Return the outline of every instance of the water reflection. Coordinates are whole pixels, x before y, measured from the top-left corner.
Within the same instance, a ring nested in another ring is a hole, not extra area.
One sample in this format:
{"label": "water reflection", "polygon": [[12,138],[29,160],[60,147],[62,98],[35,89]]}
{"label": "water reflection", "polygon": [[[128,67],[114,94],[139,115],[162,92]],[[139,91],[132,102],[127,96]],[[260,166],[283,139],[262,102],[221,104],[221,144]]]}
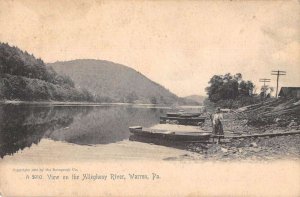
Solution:
{"label": "water reflection", "polygon": [[11,154],[30,146],[33,144],[38,144],[42,138],[49,138],[54,140],[78,144],[80,145],[101,144],[113,143],[121,140],[128,139],[130,135],[127,127],[134,125],[141,125],[148,127],[158,123],[160,115],[166,111],[159,109],[138,108],[125,106],[108,106],[94,107],[88,106],[84,107],[66,106],[44,106],[22,105],[0,105],[0,157]]}
{"label": "water reflection", "polygon": [[186,149],[187,145],[191,144],[188,142],[184,142],[172,141],[163,139],[155,138],[149,138],[141,136],[133,135],[132,134],[129,138],[130,141],[134,141],[146,143],[151,144],[160,145],[164,146],[169,147],[180,149]]}
{"label": "water reflection", "polygon": [[45,136],[51,134],[51,132],[57,129],[70,125],[73,121],[73,116],[80,114],[85,115],[92,109],[87,107],[81,108],[74,108],[54,107],[36,106],[14,105],[0,105],[0,154],[1,158],[5,155],[14,153],[27,147],[29,147],[33,144],[37,144]]}
{"label": "water reflection", "polygon": [[51,139],[70,142],[83,145],[92,144],[103,144],[112,143],[126,139],[128,139],[130,135],[128,127],[134,125],[142,125],[148,127],[158,123],[159,121],[160,112],[149,109],[142,108],[128,107],[114,106],[116,107],[104,107],[95,108],[91,113],[86,116],[79,119],[75,117],[76,121],[67,129],[63,130],[58,130],[54,131],[50,137]]}
{"label": "water reflection", "polygon": [[[205,153],[207,149],[207,146],[209,142],[200,142],[202,143],[194,142],[196,143],[181,141],[173,141],[164,139],[154,138],[149,138],[141,136],[131,135],[129,138],[130,141],[135,141],[145,143],[158,145],[168,147],[170,147],[183,150],[188,150],[188,151]],[[198,149],[197,150],[191,149],[191,146],[192,148],[194,144],[197,144]]]}

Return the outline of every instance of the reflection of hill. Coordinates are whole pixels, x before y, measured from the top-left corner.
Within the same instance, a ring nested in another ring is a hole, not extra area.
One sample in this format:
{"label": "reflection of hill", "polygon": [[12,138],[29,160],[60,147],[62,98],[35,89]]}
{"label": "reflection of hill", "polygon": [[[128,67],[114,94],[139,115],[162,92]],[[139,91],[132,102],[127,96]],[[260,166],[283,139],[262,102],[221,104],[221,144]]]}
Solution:
{"label": "reflection of hill", "polygon": [[54,131],[49,137],[55,140],[66,141],[71,143],[82,144],[104,144],[111,143],[123,140],[128,139],[130,135],[128,127],[134,125],[142,125],[146,127],[159,123],[159,117],[162,111],[158,109],[150,109],[129,107],[100,107],[98,108],[94,108],[93,112],[89,113],[87,116],[80,118],[76,117],[72,125],[67,129],[62,129]]}
{"label": "reflection of hill", "polygon": [[0,108],[0,156],[2,157],[8,154],[12,154],[27,147],[30,147],[33,143],[37,144],[40,140],[40,139],[46,135],[49,135],[51,131],[70,125],[73,121],[73,117],[78,114],[82,113],[83,115],[88,113],[91,108],[85,108],[83,107],[79,108],[61,107],[29,106],[21,105],[17,106],[13,105],[2,105]]}
{"label": "reflection of hill", "polygon": [[134,125],[140,125],[148,127],[158,123],[160,114],[164,112],[159,109],[151,109],[119,106],[91,107],[44,106],[12,105],[0,105],[0,157],[11,154],[30,146],[33,144],[38,144],[40,140],[44,137],[50,138],[54,140],[64,141],[81,145],[96,144],[106,144],[128,139],[130,135],[128,127]]}

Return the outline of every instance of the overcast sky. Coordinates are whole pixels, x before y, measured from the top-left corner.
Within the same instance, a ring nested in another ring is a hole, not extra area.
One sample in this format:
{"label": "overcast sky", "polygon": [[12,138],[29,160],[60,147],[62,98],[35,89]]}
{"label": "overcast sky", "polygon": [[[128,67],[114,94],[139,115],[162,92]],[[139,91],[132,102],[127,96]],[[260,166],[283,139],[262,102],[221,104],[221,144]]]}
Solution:
{"label": "overcast sky", "polygon": [[244,79],[251,80],[259,87],[259,78],[268,78],[273,79],[271,85],[276,86],[276,77],[270,75],[271,71],[279,69],[287,71],[287,75],[280,78],[281,86],[300,86],[300,1],[174,1],[170,0],[162,1],[73,1],[46,0],[42,1],[27,0],[17,1],[0,0],[0,41],[7,42],[31,53],[47,62],[51,62],[78,59],[103,59],[126,65],[133,68],[166,87],[179,96],[186,96],[192,94],[206,94],[204,89],[208,84],[209,78],[215,74],[235,73],[240,72]]}

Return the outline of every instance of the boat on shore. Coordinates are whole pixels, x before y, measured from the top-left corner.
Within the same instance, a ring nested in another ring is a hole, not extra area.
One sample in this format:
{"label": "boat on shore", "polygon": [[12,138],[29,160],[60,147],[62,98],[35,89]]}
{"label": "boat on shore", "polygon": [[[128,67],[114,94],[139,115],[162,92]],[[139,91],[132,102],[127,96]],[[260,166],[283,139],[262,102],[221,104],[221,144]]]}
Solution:
{"label": "boat on shore", "polygon": [[166,112],[166,117],[198,117],[202,114],[200,113],[194,113],[180,112],[168,112],[167,114]]}
{"label": "boat on shore", "polygon": [[184,116],[175,117],[161,116],[160,119],[160,123],[163,124],[170,123],[184,125],[193,125],[195,126],[200,125],[204,123],[206,118],[204,117],[182,117]]}
{"label": "boat on shore", "polygon": [[149,139],[147,141],[157,140],[166,143],[181,143],[185,142],[190,143],[199,143],[197,142],[206,143],[216,143],[215,139],[222,140],[219,142],[226,143],[232,140],[246,138],[252,139],[255,138],[274,137],[290,135],[300,135],[300,131],[298,130],[291,131],[285,132],[263,133],[254,133],[250,134],[236,133],[229,131],[224,131],[224,135],[215,135],[210,131],[206,131],[202,130],[198,127],[190,126],[179,125],[165,124],[159,124],[150,128],[146,128],[141,126],[135,126],[129,127],[129,131],[134,135],[130,139],[142,139],[143,142],[145,139]]}
{"label": "boat on shore", "polygon": [[143,128],[142,126],[131,126],[133,127],[129,127],[130,132],[135,135],[144,137],[157,138],[165,140],[178,141],[199,141],[199,142],[203,141],[207,141],[210,139],[211,133],[212,132],[201,132],[181,131],[163,130],[147,128]]}

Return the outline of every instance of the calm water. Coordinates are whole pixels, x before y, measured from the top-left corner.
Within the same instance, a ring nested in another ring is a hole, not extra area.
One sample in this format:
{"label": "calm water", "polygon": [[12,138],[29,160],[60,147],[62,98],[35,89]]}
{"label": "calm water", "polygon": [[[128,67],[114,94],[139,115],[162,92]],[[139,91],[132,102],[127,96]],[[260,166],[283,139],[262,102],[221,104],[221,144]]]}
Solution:
{"label": "calm water", "polygon": [[140,106],[76,106],[21,105],[0,105],[0,156],[5,158],[8,155],[13,155],[28,147],[35,146],[40,146],[40,142],[44,139],[50,140],[56,143],[52,143],[50,148],[55,150],[57,142],[73,144],[80,146],[94,146],[106,144],[112,144],[129,139],[130,135],[128,127],[135,125],[141,125],[145,127],[149,127],[158,124],[160,116],[166,113],[167,109],[157,108],[149,108]]}

